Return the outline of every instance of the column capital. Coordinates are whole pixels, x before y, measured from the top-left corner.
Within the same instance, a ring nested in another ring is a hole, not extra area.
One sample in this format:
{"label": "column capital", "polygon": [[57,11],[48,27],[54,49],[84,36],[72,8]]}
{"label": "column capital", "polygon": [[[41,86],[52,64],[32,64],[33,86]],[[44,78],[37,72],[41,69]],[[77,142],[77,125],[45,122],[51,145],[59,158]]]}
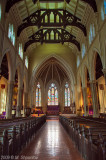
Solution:
{"label": "column capital", "polygon": [[99,14],[99,12],[95,12],[95,15],[96,19]]}
{"label": "column capital", "polygon": [[8,80],[8,85],[11,84],[15,85],[14,84],[14,81],[12,81]]}
{"label": "column capital", "polygon": [[102,69],[102,71],[105,75],[106,73],[106,68]]}
{"label": "column capital", "polygon": [[82,87],[82,91],[83,90],[87,89],[87,86],[85,87],[86,86]]}
{"label": "column capital", "polygon": [[89,83],[92,84],[96,84],[96,80],[90,80]]}
{"label": "column capital", "polygon": [[19,91],[23,91],[23,88],[19,87],[18,90]]}

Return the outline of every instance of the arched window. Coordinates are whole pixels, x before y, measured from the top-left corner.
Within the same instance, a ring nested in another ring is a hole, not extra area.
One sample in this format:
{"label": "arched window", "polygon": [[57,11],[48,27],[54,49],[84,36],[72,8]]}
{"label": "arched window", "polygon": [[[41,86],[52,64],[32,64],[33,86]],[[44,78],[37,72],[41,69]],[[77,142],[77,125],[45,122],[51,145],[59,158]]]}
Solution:
{"label": "arched window", "polygon": [[89,43],[90,45],[93,40],[95,36],[95,28],[94,24],[92,24],[90,25],[89,38]]}
{"label": "arched window", "polygon": [[66,81],[65,88],[65,106],[70,106],[70,91],[68,83]]}
{"label": "arched window", "polygon": [[39,106],[40,108],[41,104],[41,89],[39,81],[36,88],[36,106],[38,107]]}
{"label": "arched window", "polygon": [[77,67],[79,67],[80,63],[80,58],[78,54],[77,59]]}
{"label": "arched window", "polygon": [[27,69],[28,67],[28,57],[26,55],[25,60],[25,65]]}
{"label": "arched window", "polygon": [[1,20],[2,12],[1,3],[0,6],[0,22]]}
{"label": "arched window", "polygon": [[101,8],[101,17],[103,21],[105,19],[106,11],[106,0],[104,0],[103,4]]}
{"label": "arched window", "polygon": [[23,50],[21,42],[19,45],[19,49],[18,53],[20,56],[22,60],[23,58]]}
{"label": "arched window", "polygon": [[82,59],[84,56],[86,51],[85,44],[82,44]]}
{"label": "arched window", "polygon": [[92,24],[92,28],[93,38],[95,37],[95,28],[94,24]]}
{"label": "arched window", "polygon": [[15,44],[15,34],[13,24],[9,24],[8,35],[8,36],[11,41],[14,46]]}
{"label": "arched window", "polygon": [[58,93],[57,88],[54,83],[52,83],[49,88],[48,93],[48,105],[58,105]]}
{"label": "arched window", "polygon": [[106,14],[106,0],[104,0],[104,14]]}
{"label": "arched window", "polygon": [[102,5],[101,10],[101,17],[103,21],[104,19],[104,7]]}

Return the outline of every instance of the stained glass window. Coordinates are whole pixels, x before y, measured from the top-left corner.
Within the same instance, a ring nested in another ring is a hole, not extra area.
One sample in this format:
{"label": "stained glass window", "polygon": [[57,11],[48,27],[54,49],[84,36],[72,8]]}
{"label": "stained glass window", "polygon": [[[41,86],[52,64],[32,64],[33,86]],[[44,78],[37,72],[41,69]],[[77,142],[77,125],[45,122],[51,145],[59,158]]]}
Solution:
{"label": "stained glass window", "polygon": [[2,112],[6,110],[5,106],[6,108],[6,93],[5,89],[2,89],[1,87],[1,91],[0,94],[1,98],[0,107],[1,105],[0,110],[0,114],[2,114]]}
{"label": "stained glass window", "polygon": [[40,108],[41,104],[41,89],[39,81],[36,88],[36,106],[38,107],[39,106]]}
{"label": "stained glass window", "polygon": [[57,88],[54,83],[52,83],[49,88],[48,93],[48,105],[58,105],[58,93]]}
{"label": "stained glass window", "polygon": [[101,17],[103,21],[104,19],[104,8],[102,4],[101,11]]}
{"label": "stained glass window", "polygon": [[105,19],[106,11],[106,0],[104,0],[104,2],[101,8],[101,17],[103,21]]}
{"label": "stained glass window", "polygon": [[0,6],[0,22],[1,20],[1,13],[2,15],[1,7],[1,3]]}
{"label": "stained glass window", "polygon": [[89,43],[90,45],[93,40],[95,36],[95,28],[94,24],[91,24],[90,26],[89,39]]}
{"label": "stained glass window", "polygon": [[25,60],[25,65],[27,69],[28,67],[28,57],[26,55]]}
{"label": "stained glass window", "polygon": [[95,36],[95,27],[93,23],[92,27],[93,39]]}
{"label": "stained glass window", "polygon": [[82,44],[82,59],[84,56],[86,51],[85,44]]}
{"label": "stained glass window", "polygon": [[48,93],[48,105],[52,104],[51,103],[51,97],[50,94],[51,96],[50,90],[49,88]]}
{"label": "stained glass window", "polygon": [[18,53],[20,56],[22,60],[23,58],[23,50],[21,42],[19,45],[19,49]]}
{"label": "stained glass window", "polygon": [[13,24],[9,24],[8,35],[8,36],[11,41],[14,46],[15,44],[15,34]]}
{"label": "stained glass window", "polygon": [[104,14],[106,14],[106,0],[104,0]]}
{"label": "stained glass window", "polygon": [[79,67],[80,63],[80,58],[78,54],[77,59],[77,67]]}
{"label": "stained glass window", "polygon": [[66,81],[65,88],[65,106],[70,106],[70,91],[68,83]]}

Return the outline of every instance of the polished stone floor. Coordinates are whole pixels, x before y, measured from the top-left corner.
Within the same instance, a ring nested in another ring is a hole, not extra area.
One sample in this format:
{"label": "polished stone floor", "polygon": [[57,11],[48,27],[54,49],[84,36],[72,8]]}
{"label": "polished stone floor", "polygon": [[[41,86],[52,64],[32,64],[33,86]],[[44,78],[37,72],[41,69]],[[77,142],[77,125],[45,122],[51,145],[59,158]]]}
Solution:
{"label": "polished stone floor", "polygon": [[19,160],[39,160],[82,160],[80,154],[74,146],[70,138],[67,133],[59,122],[58,120],[47,120],[47,121],[41,129],[37,132],[35,136],[31,141],[21,153],[19,157],[20,157]]}

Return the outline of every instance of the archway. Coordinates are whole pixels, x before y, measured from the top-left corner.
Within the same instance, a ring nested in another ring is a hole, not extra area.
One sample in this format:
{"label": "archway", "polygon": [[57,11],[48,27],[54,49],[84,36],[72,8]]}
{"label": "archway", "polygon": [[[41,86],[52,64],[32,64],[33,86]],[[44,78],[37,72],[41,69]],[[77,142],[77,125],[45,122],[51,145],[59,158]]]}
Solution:
{"label": "archway", "polygon": [[80,80],[80,93],[79,97],[80,95],[79,100],[79,107],[80,115],[83,116],[84,114],[84,106],[83,95],[82,84],[81,77]]}
{"label": "archway", "polygon": [[[48,59],[46,59],[48,60],[44,62],[39,68],[36,73],[35,78],[35,84],[37,84],[38,80],[41,80],[43,82],[42,89],[43,96],[42,97],[44,98],[41,98],[43,103],[42,106],[44,111],[46,112],[48,110],[48,106],[50,105],[52,106],[51,109],[54,105],[55,106],[55,101],[57,101],[59,102],[56,102],[56,104],[59,108],[59,109],[58,113],[60,111],[64,111],[65,104],[64,103],[64,99],[65,93],[64,95],[64,90],[62,90],[62,85],[64,81],[64,79],[65,81],[66,79],[71,86],[70,78],[68,74],[67,75],[67,71],[56,58],[52,57]],[[57,89],[55,93],[55,87],[56,87]],[[49,98],[49,104],[48,101],[48,96]],[[49,87],[51,87],[51,88],[49,91]],[[55,95],[56,93],[56,98],[55,100]],[[54,87],[50,85],[54,85]],[[37,97],[33,98],[36,99],[36,98]],[[54,93],[54,97],[53,95]],[[72,88],[73,90],[73,87]]]}
{"label": "archway", "polygon": [[18,71],[16,70],[14,83],[13,90],[13,94],[12,107],[12,116],[15,117],[16,115],[17,104],[18,90]]}
{"label": "archway", "polygon": [[77,113],[79,115],[83,115],[84,113],[84,107],[83,96],[82,85],[82,81],[80,71],[77,76],[77,90],[78,100]]}
{"label": "archway", "polygon": [[76,81],[75,76],[72,69],[69,65],[64,59],[59,56],[55,54],[51,54],[53,55],[48,56],[44,59],[43,60],[39,65],[37,65],[33,71],[30,81],[30,90],[33,88],[31,87],[35,85],[34,84],[37,79],[39,73],[44,66],[45,63],[46,65],[46,62],[52,58],[55,58],[60,66],[63,68],[68,76],[68,78],[71,83],[72,88],[73,92],[73,97],[75,100],[74,93],[75,95],[74,84],[76,84]]}
{"label": "archway", "polygon": [[86,75],[85,73],[86,77],[87,93],[87,102],[86,109],[87,115],[88,115],[92,116],[93,114],[93,105],[91,93],[90,79],[88,68],[87,70],[87,66],[86,68]]}
{"label": "archway", "polygon": [[[8,63],[6,54],[5,54],[2,60],[0,71],[0,114],[4,115],[5,117],[6,113],[6,109],[7,97],[7,92],[8,82],[9,74]],[[3,116],[1,117],[5,118]]]}
{"label": "archway", "polygon": [[106,100],[105,96],[106,98],[106,93],[105,82],[104,75],[102,71],[103,67],[101,59],[98,53],[96,53],[95,60],[95,76],[96,82],[97,96],[98,105],[99,113],[105,113],[106,109],[105,111],[106,105]]}

